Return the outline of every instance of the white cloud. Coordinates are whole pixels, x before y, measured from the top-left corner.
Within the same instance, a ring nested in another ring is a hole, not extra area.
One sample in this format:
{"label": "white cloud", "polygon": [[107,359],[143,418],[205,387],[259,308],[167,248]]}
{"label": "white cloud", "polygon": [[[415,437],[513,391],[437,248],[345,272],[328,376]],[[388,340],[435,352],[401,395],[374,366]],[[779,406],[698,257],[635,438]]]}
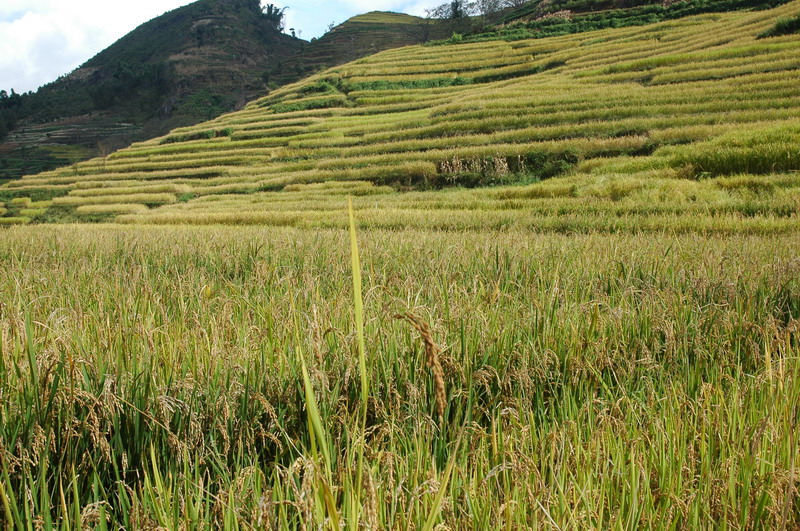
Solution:
{"label": "white cloud", "polygon": [[3,0],[0,10],[0,89],[14,88],[18,92],[36,90],[39,86],[73,70],[140,24],[171,9],[190,2],[187,0],[140,0],[136,2],[112,2],[105,0],[75,0],[68,2],[52,0]]}

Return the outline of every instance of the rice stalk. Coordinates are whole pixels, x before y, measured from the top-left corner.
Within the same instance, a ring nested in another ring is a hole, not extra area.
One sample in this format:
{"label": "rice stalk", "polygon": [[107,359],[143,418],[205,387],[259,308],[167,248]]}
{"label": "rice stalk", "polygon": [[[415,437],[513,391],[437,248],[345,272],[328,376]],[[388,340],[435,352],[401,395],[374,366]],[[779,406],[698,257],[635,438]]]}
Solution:
{"label": "rice stalk", "polygon": [[397,314],[394,318],[408,321],[419,333],[423,341],[425,349],[426,363],[430,369],[433,377],[436,408],[440,422],[443,421],[447,400],[443,369],[439,357],[441,350],[433,340],[429,325],[424,320],[409,311],[403,314]]}

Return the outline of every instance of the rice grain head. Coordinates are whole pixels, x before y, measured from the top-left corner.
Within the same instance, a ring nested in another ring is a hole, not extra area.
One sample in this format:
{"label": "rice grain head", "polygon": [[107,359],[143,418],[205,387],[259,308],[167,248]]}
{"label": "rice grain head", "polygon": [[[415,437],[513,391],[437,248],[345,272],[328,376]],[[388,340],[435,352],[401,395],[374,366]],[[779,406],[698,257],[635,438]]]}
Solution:
{"label": "rice grain head", "polygon": [[440,421],[443,420],[444,413],[447,401],[442,367],[439,358],[440,349],[433,340],[429,325],[419,317],[409,311],[405,313],[395,315],[395,318],[407,320],[420,334],[425,346],[426,362],[432,373],[434,381],[434,387],[437,410]]}

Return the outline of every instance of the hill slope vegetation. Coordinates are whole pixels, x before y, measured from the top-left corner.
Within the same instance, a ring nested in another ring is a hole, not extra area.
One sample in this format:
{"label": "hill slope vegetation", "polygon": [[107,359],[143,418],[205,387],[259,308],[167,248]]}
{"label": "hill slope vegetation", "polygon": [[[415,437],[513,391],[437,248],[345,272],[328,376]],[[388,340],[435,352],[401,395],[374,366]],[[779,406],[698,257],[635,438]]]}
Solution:
{"label": "hill slope vegetation", "polygon": [[257,0],[199,0],[142,25],[71,74],[41,88],[38,92],[21,95],[13,93],[0,99],[0,140],[8,136],[0,145],[0,182],[74,163],[98,155],[106,155],[130,143],[160,135],[174,127],[194,124],[237,108],[266,90],[381,50],[439,40],[452,36],[458,42],[475,42],[481,40],[535,38],[613,27],[643,24],[700,13],[771,7],[786,0],[756,3],[749,0],[686,0],[669,4],[647,0],[594,2],[590,1],[527,2],[517,9],[492,10],[481,16],[452,19],[424,19],[396,13],[374,12],[354,17],[309,43],[282,34],[274,18],[263,12]]}
{"label": "hill slope vegetation", "polygon": [[[455,228],[515,225],[570,230],[650,228],[741,230],[793,230],[798,224],[800,77],[796,56],[800,41],[796,34],[758,38],[782,19],[797,12],[798,1],[771,10],[702,15],[640,27],[615,29],[544,39],[487,42],[391,50],[329,70],[254,101],[243,110],[136,145],[112,155],[12,182],[3,192],[8,217],[18,220],[111,219],[131,223],[265,223],[307,225],[340,224],[341,194],[358,195],[362,222],[383,226],[424,225]],[[11,201],[36,205],[32,208],[10,209]]]}
{"label": "hill slope vegetation", "polygon": [[370,13],[348,20],[321,38],[309,43],[282,33],[276,22],[264,13],[257,0],[200,0],[173,10],[142,25],[68,75],[25,96],[12,93],[0,101],[0,145],[0,179],[8,180],[112,152],[133,142],[158,136],[176,127],[198,123],[238,108],[273,87],[297,80],[311,73],[389,48],[424,42],[428,38],[443,38],[449,34],[435,22],[393,13]]}
{"label": "hill slope vegetation", "polygon": [[13,121],[10,133],[0,148],[0,179],[52,168],[61,158],[61,166],[99,154],[106,154],[135,140],[150,138],[176,127],[209,119],[238,107],[267,89],[262,76],[283,59],[300,49],[305,43],[282,33],[261,10],[258,0],[200,0],[166,13],[142,25],[68,75],[40,88],[37,92],[24,95],[0,109],[4,121]]}

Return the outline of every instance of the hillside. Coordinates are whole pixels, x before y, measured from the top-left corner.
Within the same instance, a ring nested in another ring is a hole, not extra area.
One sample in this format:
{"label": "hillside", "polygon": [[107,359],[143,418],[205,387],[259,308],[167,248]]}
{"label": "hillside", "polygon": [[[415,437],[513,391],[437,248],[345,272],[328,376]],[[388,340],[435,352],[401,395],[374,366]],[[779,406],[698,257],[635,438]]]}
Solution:
{"label": "hillside", "polygon": [[750,0],[682,0],[675,2],[655,2],[651,0],[581,0],[533,1],[486,15],[449,20],[424,19],[396,13],[373,12],[351,18],[310,43],[281,34],[262,13],[257,0],[199,0],[144,24],[70,74],[41,88],[37,93],[0,99],[0,144],[0,182],[109,154],[135,141],[152,138],[179,126],[194,124],[237,108],[266,91],[323,70],[386,49],[430,42],[477,42],[482,40],[535,38],[649,23],[701,13],[770,7],[786,1],[754,2]]}
{"label": "hillside", "polygon": [[769,9],[784,4],[786,0],[759,1],[755,0],[534,0],[523,4],[517,8],[500,13],[498,22],[479,31],[472,32],[463,42],[475,42],[494,39],[515,40],[527,38],[542,38],[603,29],[645,25],[667,20],[673,20],[698,14],[727,12],[741,10],[754,10]]}
{"label": "hillside", "polygon": [[13,178],[111,152],[132,142],[162,134],[173,128],[206,120],[235,109],[266,90],[266,75],[277,63],[301,48],[305,42],[281,33],[262,12],[258,0],[200,0],[166,13],[140,26],[69,74],[20,98],[12,110],[16,125],[0,147],[0,178]]}
{"label": "hillside", "polygon": [[433,39],[441,39],[450,36],[453,31],[453,25],[445,21],[425,19],[405,14],[388,12],[371,12],[353,17],[335,27],[318,39],[314,40],[273,69],[270,76],[271,81],[281,84],[296,81],[306,75],[388,49],[423,43]]}
{"label": "hillside", "polygon": [[205,121],[240,107],[274,87],[298,80],[308,75],[382,50],[448,37],[456,25],[394,13],[374,12],[351,18],[319,39],[308,42],[280,33],[263,14],[257,0],[199,0],[143,24],[73,72],[31,94],[0,101],[0,157],[0,182],[66,165],[100,155],[106,155],[137,140],[149,139],[177,127]]}
{"label": "hillside", "polygon": [[512,226],[556,230],[647,230],[652,229],[742,231],[796,230],[800,179],[800,73],[797,60],[800,36],[793,34],[763,38],[780,20],[798,14],[799,1],[770,10],[702,15],[640,27],[611,29],[553,38],[402,48],[381,53],[324,72],[250,103],[245,109],[190,128],[184,128],[105,157],[12,182],[0,194],[6,202],[6,221],[115,220],[127,223],[241,223],[311,226],[342,225],[343,195],[356,195],[360,223],[385,227],[420,226],[455,228]]}

